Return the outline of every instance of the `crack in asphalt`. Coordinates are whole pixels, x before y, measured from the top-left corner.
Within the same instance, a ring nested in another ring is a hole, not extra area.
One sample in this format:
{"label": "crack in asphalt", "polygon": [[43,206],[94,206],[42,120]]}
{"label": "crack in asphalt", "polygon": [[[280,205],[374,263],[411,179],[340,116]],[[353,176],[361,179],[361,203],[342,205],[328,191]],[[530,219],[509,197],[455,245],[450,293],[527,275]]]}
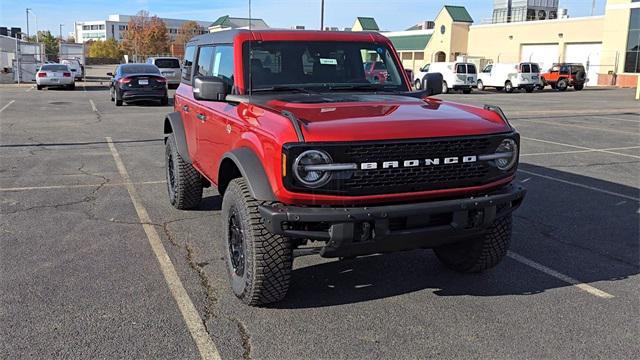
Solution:
{"label": "crack in asphalt", "polygon": [[202,267],[198,266],[194,258],[194,253],[193,249],[189,243],[185,243],[186,257],[188,263],[192,270],[194,270],[198,276],[201,285],[204,291],[204,313],[203,324],[206,330],[210,333],[206,323],[215,317],[215,310],[218,300],[213,287],[210,282],[208,277]]}
{"label": "crack in asphalt", "polygon": [[241,344],[242,346],[243,352],[242,356],[243,360],[248,360],[252,359],[251,353],[252,351],[251,340],[249,332],[245,324],[241,320],[234,318],[234,322],[236,323],[241,340]]}

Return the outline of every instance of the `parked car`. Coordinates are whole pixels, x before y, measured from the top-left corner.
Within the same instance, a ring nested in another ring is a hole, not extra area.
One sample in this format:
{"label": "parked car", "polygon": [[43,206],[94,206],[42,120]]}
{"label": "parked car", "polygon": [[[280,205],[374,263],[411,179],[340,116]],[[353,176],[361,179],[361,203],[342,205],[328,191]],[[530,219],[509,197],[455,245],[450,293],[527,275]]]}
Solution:
{"label": "parked car", "polygon": [[510,93],[517,89],[523,89],[529,93],[534,91],[540,80],[540,75],[539,66],[535,63],[524,62],[526,63],[504,63],[488,64],[478,75],[477,86],[478,90],[483,90],[488,87],[492,87],[498,90],[504,89],[505,92]]}
{"label": "parked car", "polygon": [[61,63],[68,66],[73,74],[75,79],[82,79],[84,76],[84,68],[78,59],[64,59],[59,62]]}
{"label": "parked car", "polygon": [[161,74],[167,79],[167,83],[169,88],[178,86],[180,82],[181,76],[181,71],[180,60],[175,57],[152,57],[147,59],[147,64],[152,64],[156,66],[160,69]]}
{"label": "parked car", "polygon": [[[429,98],[442,92],[442,74],[426,73],[424,91],[414,92],[390,40],[378,33],[319,32],[233,29],[197,36],[186,44],[182,82],[176,91],[173,112],[166,115],[163,126],[165,137],[165,163],[169,202],[178,209],[198,208],[205,187],[215,186],[222,199],[219,234],[210,241],[222,241],[231,290],[246,304],[254,306],[278,301],[284,298],[290,283],[293,257],[318,254],[329,258],[352,257],[386,252],[431,248],[445,265],[459,272],[478,272],[494,267],[506,256],[511,236],[512,212],[521,205],[526,190],[514,181],[518,164],[519,135],[497,106],[475,107]],[[363,56],[376,52],[388,73],[383,84],[369,82]]]}
{"label": "parked car", "polygon": [[568,87],[572,87],[577,91],[584,89],[584,84],[588,81],[585,69],[583,65],[578,63],[559,63],[554,65],[546,72],[541,75],[544,86],[548,85],[552,88],[561,91],[565,91]]}
{"label": "parked car", "polygon": [[71,71],[67,65],[61,64],[43,64],[41,68],[36,73],[36,81],[37,91],[47,87],[63,87],[70,90],[75,90],[75,82]]}
{"label": "parked car", "polygon": [[364,63],[364,67],[366,79],[373,83],[384,83],[388,75],[387,69],[386,68],[386,64],[382,61],[368,61]]}
{"label": "parked car", "polygon": [[446,94],[451,90],[460,90],[465,94],[471,93],[472,88],[476,86],[477,74],[476,66],[472,63],[454,63],[438,62],[424,65],[415,76],[414,85],[416,89],[422,89],[422,80],[427,73],[441,73],[443,77],[442,92]]}
{"label": "parked car", "polygon": [[168,105],[168,98],[167,81],[161,74],[159,69],[155,65],[147,64],[130,63],[118,65],[114,73],[106,73],[111,76],[110,87],[110,95],[111,101],[115,101],[115,106],[120,106],[124,103],[148,100],[159,100],[162,105]]}

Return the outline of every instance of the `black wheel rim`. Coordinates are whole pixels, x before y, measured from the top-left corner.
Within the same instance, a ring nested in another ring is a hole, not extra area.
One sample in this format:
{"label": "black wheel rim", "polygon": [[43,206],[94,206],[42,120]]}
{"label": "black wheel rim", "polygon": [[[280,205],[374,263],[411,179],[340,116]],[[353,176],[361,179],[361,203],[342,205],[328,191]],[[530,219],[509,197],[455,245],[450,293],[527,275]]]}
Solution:
{"label": "black wheel rim", "polygon": [[228,241],[230,260],[233,271],[237,276],[243,276],[245,263],[244,258],[244,238],[237,211],[234,209],[231,213],[228,223]]}
{"label": "black wheel rim", "polygon": [[169,195],[172,200],[174,198],[175,190],[175,174],[173,158],[171,152],[169,151],[166,158],[167,163],[166,166],[166,173],[168,189]]}

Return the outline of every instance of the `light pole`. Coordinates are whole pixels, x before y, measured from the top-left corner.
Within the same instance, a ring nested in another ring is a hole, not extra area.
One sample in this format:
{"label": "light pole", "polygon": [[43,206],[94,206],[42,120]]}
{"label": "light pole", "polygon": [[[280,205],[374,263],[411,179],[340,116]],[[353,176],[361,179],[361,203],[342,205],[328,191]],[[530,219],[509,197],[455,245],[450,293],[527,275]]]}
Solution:
{"label": "light pole", "polygon": [[27,8],[27,22],[28,20],[28,14],[30,13],[34,16],[35,20],[36,42],[39,43],[38,25],[37,20],[37,16],[33,11],[31,8]]}
{"label": "light pole", "polygon": [[324,0],[321,0],[321,14],[320,31],[323,31],[324,29]]}
{"label": "light pole", "polygon": [[62,35],[62,27],[65,25],[63,24],[59,24],[59,30],[60,28],[59,33],[60,40],[61,42],[63,38]]}
{"label": "light pole", "polygon": [[26,29],[27,39],[29,36],[29,14],[30,8],[26,8]]}

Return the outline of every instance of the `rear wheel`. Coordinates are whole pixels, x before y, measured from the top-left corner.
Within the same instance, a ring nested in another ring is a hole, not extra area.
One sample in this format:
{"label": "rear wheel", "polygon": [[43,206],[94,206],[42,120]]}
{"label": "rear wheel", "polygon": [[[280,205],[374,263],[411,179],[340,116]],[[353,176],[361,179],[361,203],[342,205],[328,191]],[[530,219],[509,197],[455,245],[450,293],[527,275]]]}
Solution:
{"label": "rear wheel", "polygon": [[535,86],[527,86],[526,88],[525,86],[525,90],[527,93],[531,93],[535,90]]}
{"label": "rear wheel", "polygon": [[434,251],[439,260],[448,267],[456,271],[468,273],[481,272],[497,265],[506,255],[510,245],[512,225],[512,218],[510,214],[494,221],[493,225],[489,228],[487,233],[476,239],[445,245],[435,248]]}
{"label": "rear wheel", "polygon": [[419,79],[415,81],[414,86],[416,90],[421,90],[422,88],[422,83]]}
{"label": "rear wheel", "polygon": [[449,91],[448,85],[446,81],[443,81],[442,88],[442,92],[443,94],[447,94]]}
{"label": "rear wheel", "polygon": [[37,85],[37,90],[42,90],[43,88],[43,86],[39,85]]}
{"label": "rear wheel", "polygon": [[463,94],[470,94],[472,91],[472,89],[464,89],[462,90]]}
{"label": "rear wheel", "polygon": [[583,90],[584,86],[584,84],[582,83],[578,84],[576,84],[574,85],[574,89],[577,91]]}
{"label": "rear wheel", "polygon": [[557,82],[556,86],[557,90],[562,91],[566,91],[568,87],[568,81],[565,79],[561,79]]}
{"label": "rear wheel", "polygon": [[478,80],[477,83],[477,88],[479,91],[483,91],[484,89],[484,85],[482,81],[480,80]]}
{"label": "rear wheel", "polygon": [[161,99],[160,104],[163,106],[167,106],[168,104],[168,96],[166,96]]}
{"label": "rear wheel", "polygon": [[71,83],[73,84],[68,85],[68,89],[71,90],[75,90],[75,83]]}
{"label": "rear wheel", "polygon": [[203,188],[202,178],[192,165],[183,160],[178,152],[175,138],[172,133],[166,138],[165,151],[165,169],[168,193],[171,204],[178,209],[191,209],[196,207],[201,203]]}
{"label": "rear wheel", "polygon": [[504,90],[507,93],[512,93],[514,89],[512,84],[511,81],[507,80],[505,83]]}
{"label": "rear wheel", "polygon": [[243,178],[236,178],[230,182],[224,194],[222,205],[223,235],[227,268],[232,289],[235,295],[247,305],[256,306],[279,301],[283,299],[287,292],[290,280],[293,259],[291,242],[289,238],[271,233],[265,228],[257,206],[263,204],[252,197],[247,184]]}

